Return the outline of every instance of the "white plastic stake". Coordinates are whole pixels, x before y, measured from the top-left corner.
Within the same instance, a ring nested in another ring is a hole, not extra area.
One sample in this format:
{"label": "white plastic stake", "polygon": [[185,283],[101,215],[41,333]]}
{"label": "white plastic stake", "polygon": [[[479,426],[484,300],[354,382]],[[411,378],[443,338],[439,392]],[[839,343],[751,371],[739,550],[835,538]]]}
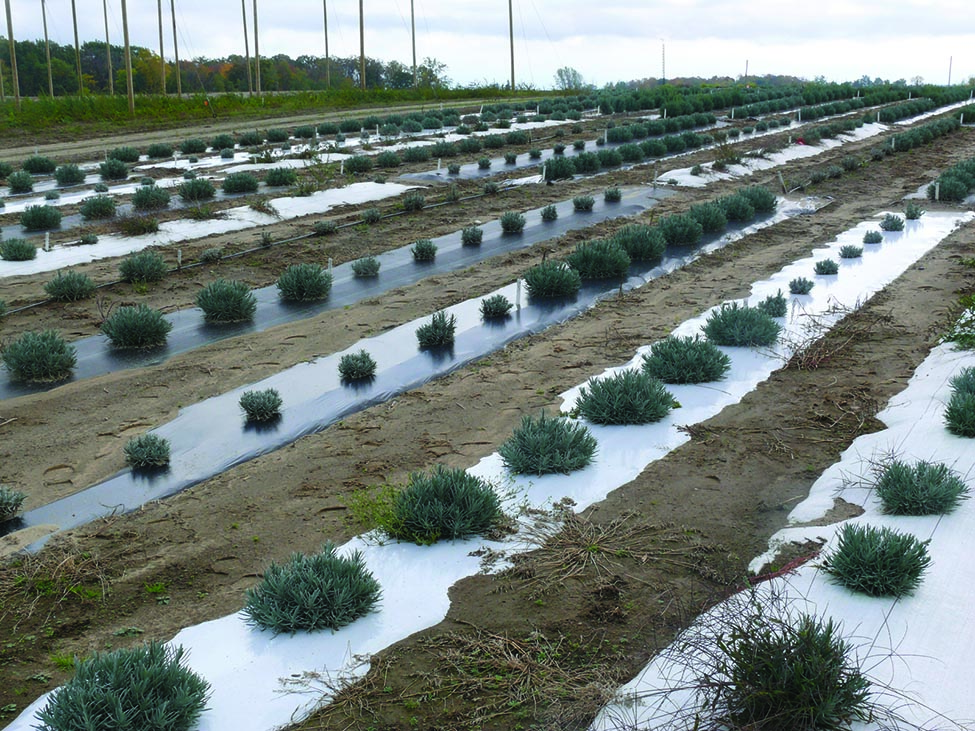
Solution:
{"label": "white plastic stake", "polygon": [[541,178],[544,183],[545,180],[546,169],[546,165],[544,162],[542,165],[541,174]]}
{"label": "white plastic stake", "polygon": [[608,143],[608,128],[604,130],[604,143]]}
{"label": "white plastic stake", "polygon": [[340,161],[340,175],[344,175],[344,159]]}
{"label": "white plastic stake", "polygon": [[880,111],[878,111],[876,115],[876,120],[878,124],[880,121]]}
{"label": "white plastic stake", "polygon": [[731,117],[730,117],[733,121],[735,118],[735,109],[736,108],[732,107],[731,112]]}
{"label": "white plastic stake", "polygon": [[961,113],[960,118],[960,125],[964,125],[964,113]]}
{"label": "white plastic stake", "polygon": [[940,182],[936,180],[935,185],[935,199],[936,201],[940,201]]}
{"label": "white plastic stake", "polygon": [[518,279],[516,285],[516,309],[520,310],[521,306],[520,302],[521,294],[521,279]]}
{"label": "white plastic stake", "polygon": [[380,128],[378,124],[376,126],[376,136],[378,137],[380,134]]}
{"label": "white plastic stake", "polygon": [[333,272],[333,260],[331,256],[330,258],[329,256],[327,265],[328,271],[330,275],[331,276]]}
{"label": "white plastic stake", "polygon": [[50,251],[50,232],[45,232],[44,252],[45,251]]}
{"label": "white plastic stake", "polygon": [[439,171],[441,170],[442,162],[441,158],[438,158],[437,163],[437,171]]}
{"label": "white plastic stake", "polygon": [[177,270],[181,269],[182,265],[182,250],[178,248],[177,253]]}
{"label": "white plastic stake", "polygon": [[797,122],[801,123],[802,121],[801,107],[797,112]]}
{"label": "white plastic stake", "polygon": [[667,118],[667,109],[666,107],[664,108],[663,119],[665,119]]}
{"label": "white plastic stake", "polygon": [[896,149],[896,139],[895,137],[891,137],[891,149],[894,150]]}

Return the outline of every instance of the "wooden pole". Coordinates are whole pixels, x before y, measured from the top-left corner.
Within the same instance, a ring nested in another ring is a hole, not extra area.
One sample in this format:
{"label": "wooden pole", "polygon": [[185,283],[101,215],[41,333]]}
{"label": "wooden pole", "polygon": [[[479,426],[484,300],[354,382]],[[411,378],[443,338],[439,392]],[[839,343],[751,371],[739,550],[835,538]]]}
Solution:
{"label": "wooden pole", "polygon": [[510,52],[511,59],[510,63],[511,69],[511,92],[513,93],[515,89],[515,62],[514,49],[513,26],[513,17],[512,0],[508,0],[509,10],[509,30]]}
{"label": "wooden pole", "polygon": [[253,94],[253,81],[249,49],[249,39],[247,30],[246,7],[246,0],[241,0],[243,29],[245,48],[245,61],[247,69],[248,94],[252,96]]}
{"label": "wooden pole", "polygon": [[413,82],[414,89],[418,88],[416,53],[415,23],[414,4],[414,0],[410,0],[411,12],[411,26],[412,48],[412,60]]}
{"label": "wooden pole", "polygon": [[76,64],[78,84],[78,93],[80,97],[84,92],[80,48],[77,20],[76,5],[76,1],[72,0],[71,4],[75,46]]}
{"label": "wooden pole", "polygon": [[325,70],[326,80],[326,88],[331,89],[330,78],[330,59],[328,33],[328,23],[327,0],[323,0],[324,29],[325,41],[325,56],[326,66]]}
{"label": "wooden pole", "polygon": [[21,110],[21,101],[16,56],[15,39],[12,25],[11,8],[11,4],[10,0],[5,0],[5,5],[8,34],[7,33],[10,54],[12,77],[12,82],[17,109]]}
{"label": "wooden pole", "polygon": [[134,88],[132,74],[131,51],[127,18],[127,5],[126,0],[121,0],[123,29],[124,47],[124,53],[127,87],[128,103],[130,115],[135,116],[134,93]]}
{"label": "wooden pole", "polygon": [[255,69],[256,73],[255,82],[256,94],[261,95],[261,72],[260,63],[259,42],[258,19],[258,11],[257,0],[253,0],[254,41],[255,49]]}
{"label": "wooden pole", "polygon": [[177,94],[179,98],[182,98],[180,59],[179,61],[177,28],[175,10],[175,0],[170,0],[173,38],[175,70],[176,76]]}
{"label": "wooden pole", "polygon": [[45,41],[45,46],[49,92],[49,96],[53,98],[54,96],[52,72],[50,51],[48,30],[46,18],[46,4],[45,0],[41,0],[42,15],[42,19]]}
{"label": "wooden pole", "polygon": [[166,95],[166,74],[164,52],[163,21],[162,0],[157,0],[158,25],[160,65],[161,65],[160,73],[161,89],[161,94]]}
{"label": "wooden pole", "polygon": [[360,74],[361,88],[364,92],[366,88],[366,72],[364,46],[364,25],[363,4],[363,0],[360,0],[359,4],[360,16]]}
{"label": "wooden pole", "polygon": [[3,78],[2,59],[0,59],[0,102],[5,102],[6,98]]}
{"label": "wooden pole", "polygon": [[103,14],[104,20],[107,64],[109,87],[110,95],[114,96],[114,74],[113,69],[107,12],[107,0],[103,0]]}

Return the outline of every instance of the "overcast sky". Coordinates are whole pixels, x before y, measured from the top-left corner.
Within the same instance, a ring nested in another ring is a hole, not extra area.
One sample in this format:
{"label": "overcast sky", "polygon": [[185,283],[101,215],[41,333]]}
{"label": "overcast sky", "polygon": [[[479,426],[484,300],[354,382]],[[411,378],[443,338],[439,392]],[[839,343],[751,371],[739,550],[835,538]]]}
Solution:
{"label": "overcast sky", "polygon": [[[842,81],[868,76],[890,79],[922,77],[927,82],[943,84],[948,82],[949,62],[953,56],[951,80],[956,83],[975,76],[975,15],[971,0],[821,0],[814,2],[699,0],[513,0],[516,83],[551,88],[556,69],[568,65],[578,70],[586,82],[598,85],[661,75],[662,45],[666,49],[666,76],[742,76],[747,62],[749,74],[775,73]],[[447,65],[447,74],[454,83],[507,82],[510,77],[508,3],[503,0],[415,0],[417,58],[433,57]],[[244,54],[240,0],[175,0],[181,59]],[[323,3],[318,0],[258,0],[261,55],[324,55]],[[366,55],[411,64],[410,0],[365,0]],[[329,49],[332,56],[359,55],[358,4],[355,0],[326,0],[329,17]],[[157,1],[128,0],[131,43],[158,50]],[[11,0],[15,38],[22,40],[43,38],[40,0]],[[46,0],[50,38],[62,44],[72,44],[71,0]],[[104,39],[102,0],[76,0],[80,39]],[[122,44],[120,0],[107,0],[112,43]],[[173,54],[168,0],[163,0],[167,59]],[[246,0],[249,32],[253,34],[253,0]]]}

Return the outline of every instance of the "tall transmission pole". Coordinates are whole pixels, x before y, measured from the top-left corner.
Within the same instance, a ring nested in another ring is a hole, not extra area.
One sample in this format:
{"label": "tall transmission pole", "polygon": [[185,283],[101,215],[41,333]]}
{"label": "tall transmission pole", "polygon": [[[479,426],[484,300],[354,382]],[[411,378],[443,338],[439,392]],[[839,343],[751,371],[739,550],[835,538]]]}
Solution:
{"label": "tall transmission pole", "polygon": [[79,96],[84,93],[81,59],[77,20],[76,5],[75,0],[72,0],[71,4],[74,35],[78,89]]}
{"label": "tall transmission pole", "polygon": [[176,78],[177,94],[179,98],[182,98],[180,63],[178,49],[178,41],[175,8],[175,0],[170,0],[170,4],[173,36],[174,56]]}
{"label": "tall transmission pole", "polygon": [[363,4],[363,0],[360,0],[359,5],[360,45],[360,76],[361,88],[364,92],[366,89],[366,72],[364,46],[364,25]]}
{"label": "tall transmission pole", "polygon": [[255,49],[255,63],[256,77],[255,82],[256,94],[261,95],[261,72],[259,46],[258,15],[258,11],[257,0],[253,0],[254,41]]}
{"label": "tall transmission pole", "polygon": [[241,0],[244,41],[245,45],[245,61],[247,69],[247,73],[248,91],[249,95],[253,96],[253,81],[250,56],[249,51],[249,41],[247,29],[246,8],[246,0]]}
{"label": "tall transmission pole", "polygon": [[0,60],[0,102],[5,102],[6,98],[3,77],[3,67],[2,60]]}
{"label": "tall transmission pole", "polygon": [[326,88],[330,90],[330,59],[328,33],[328,23],[327,0],[323,0],[324,29],[325,41],[325,61],[326,65],[325,70]]}
{"label": "tall transmission pole", "polygon": [[512,0],[508,0],[509,10],[509,31],[511,76],[510,87],[512,94],[515,90],[515,64],[514,47],[513,24],[513,15]]}
{"label": "tall transmission pole", "polygon": [[166,95],[166,73],[164,53],[163,19],[162,0],[157,0],[158,24],[160,67],[161,94]]}
{"label": "tall transmission pole", "polygon": [[665,60],[665,43],[663,39],[661,39],[661,56],[662,62],[661,83],[666,83]]}
{"label": "tall transmission pole", "polygon": [[134,93],[134,89],[132,75],[131,51],[127,18],[127,5],[126,0],[121,0],[123,30],[124,48],[124,54],[126,74],[128,103],[130,115],[135,116]]}
{"label": "tall transmission pole", "polygon": [[107,11],[107,0],[103,0],[103,12],[105,32],[106,52],[107,69],[110,95],[114,96],[114,76],[112,60]]}
{"label": "tall transmission pole", "polygon": [[414,89],[418,88],[416,53],[415,23],[414,0],[410,0],[411,18],[412,55],[412,61],[413,83]]}
{"label": "tall transmission pole", "polygon": [[12,28],[11,5],[10,0],[5,0],[6,19],[8,34],[8,42],[10,51],[12,78],[15,100],[18,110],[21,108],[21,103],[18,74],[14,33]]}
{"label": "tall transmission pole", "polygon": [[53,99],[54,94],[50,52],[48,30],[46,16],[46,4],[45,0],[41,0],[42,15],[42,19],[45,41],[45,48],[46,56],[49,94]]}

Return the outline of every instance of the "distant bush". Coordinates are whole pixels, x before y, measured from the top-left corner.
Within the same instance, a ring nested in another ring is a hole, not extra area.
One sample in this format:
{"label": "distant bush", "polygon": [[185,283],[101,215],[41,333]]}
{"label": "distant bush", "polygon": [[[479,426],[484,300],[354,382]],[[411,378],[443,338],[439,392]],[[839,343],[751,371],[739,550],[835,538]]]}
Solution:
{"label": "distant bush", "polygon": [[48,382],[64,380],[70,376],[76,364],[76,351],[56,330],[37,331],[28,331],[4,347],[2,354],[3,362],[13,379],[28,382]]}
{"label": "distant bush", "polygon": [[402,161],[397,153],[390,150],[379,153],[376,157],[376,166],[383,168],[394,168],[401,165]]}
{"label": "distant bush", "polygon": [[780,289],[776,295],[770,295],[760,302],[756,307],[767,314],[771,317],[785,317],[787,313],[787,301]]}
{"label": "distant bush", "polygon": [[185,181],[179,185],[178,190],[180,196],[184,201],[191,202],[197,202],[212,199],[216,194],[216,190],[213,184],[209,180],[201,178],[194,179]]}
{"label": "distant bush", "polygon": [[581,278],[578,272],[563,262],[549,260],[529,268],[524,275],[524,279],[528,295],[534,298],[562,298],[574,296],[581,287]]}
{"label": "distant bush", "polygon": [[404,195],[402,202],[404,211],[411,212],[415,212],[423,209],[425,205],[425,196],[419,192],[411,191]]}
{"label": "distant bush", "polygon": [[20,238],[10,238],[12,239],[0,240],[0,258],[7,261],[26,261],[35,259],[37,254],[37,249],[34,243],[28,240]]}
{"label": "distant bush", "polygon": [[341,379],[346,382],[357,381],[373,378],[377,369],[377,365],[375,361],[366,350],[361,350],[357,353],[353,353],[342,356],[339,362],[338,369]]}
{"label": "distant bush", "polygon": [[228,194],[253,193],[257,191],[259,186],[259,181],[252,174],[244,172],[229,173],[223,181],[222,188],[224,192]]}
{"label": "distant bush", "polygon": [[140,186],[138,190],[133,194],[132,201],[133,208],[138,211],[151,211],[160,210],[168,208],[171,199],[171,195],[167,189],[156,186]]}
{"label": "distant bush", "polygon": [[127,463],[134,469],[158,468],[168,465],[170,458],[170,446],[168,440],[154,434],[148,433],[128,440],[123,450]]}
{"label": "distant bush", "polygon": [[620,279],[627,276],[631,260],[629,256],[623,248],[613,240],[597,240],[578,244],[575,249],[566,259],[566,263],[578,272],[582,279]]}
{"label": "distant bush", "polygon": [[314,301],[326,298],[330,291],[332,284],[332,276],[325,268],[318,264],[308,263],[299,263],[291,265],[281,274],[276,283],[281,299],[288,301]]}
{"label": "distant bush", "polygon": [[663,235],[657,228],[640,224],[632,224],[618,230],[610,239],[622,247],[627,253],[632,261],[654,265],[660,262],[667,245]]}
{"label": "distant bush", "polygon": [[448,166],[448,175],[459,175],[461,171],[461,165],[457,163],[450,163]]}
{"label": "distant bush", "polygon": [[207,681],[182,665],[184,654],[183,648],[152,642],[139,648],[123,649],[95,653],[83,661],[75,660],[75,676],[63,686],[55,690],[37,716],[45,731],[83,731],[87,729],[111,729],[119,731],[135,731],[153,728],[159,731],[185,731],[195,726],[206,706],[209,690]]}
{"label": "distant bush", "polygon": [[508,234],[521,233],[526,223],[525,217],[521,214],[513,211],[509,211],[502,214],[500,221],[500,225],[503,233]]}
{"label": "distant bush", "polygon": [[24,160],[22,164],[22,169],[31,174],[38,175],[54,173],[57,167],[55,162],[45,156],[33,155]]}
{"label": "distant bush", "polygon": [[491,159],[486,157],[482,157],[477,161],[478,169],[483,170],[488,170],[491,166]]}
{"label": "distant bush", "polygon": [[120,278],[123,282],[136,283],[144,283],[161,281],[168,272],[168,268],[163,258],[159,253],[147,250],[128,255],[119,265]]}
{"label": "distant bush", "polygon": [[573,209],[577,212],[588,212],[592,210],[594,206],[595,200],[591,195],[583,195],[581,196],[577,196],[573,198]]}
{"label": "distant bush", "polygon": [[173,146],[166,143],[153,143],[148,146],[147,151],[148,157],[154,159],[163,158],[172,156],[174,150]]}
{"label": "distant bush", "polygon": [[946,465],[921,461],[911,465],[898,460],[892,460],[882,467],[875,485],[876,492],[886,513],[897,515],[924,516],[950,513],[959,505],[960,501],[969,497],[969,489],[961,478]]}
{"label": "distant bush", "polygon": [[352,155],[344,161],[344,168],[347,173],[365,173],[371,171],[373,167],[373,160],[370,156],[362,155]]}
{"label": "distant bush", "polygon": [[486,181],[483,186],[482,191],[484,195],[496,195],[499,191],[499,187],[497,182],[493,181]]}
{"label": "distant bush", "polygon": [[25,493],[4,486],[0,486],[0,524],[16,516],[27,496]]}
{"label": "distant bush", "polygon": [[553,181],[572,178],[576,172],[576,168],[572,159],[563,157],[556,152],[556,155],[548,160],[544,163],[544,177],[546,181]]}
{"label": "distant bush", "polygon": [[199,258],[200,262],[210,264],[218,262],[224,257],[225,252],[222,247],[214,247],[203,250]]}
{"label": "distant bush", "polygon": [[754,219],[756,212],[749,198],[739,193],[734,195],[728,196],[719,200],[718,204],[721,206],[728,221],[739,222],[748,222]]}
{"label": "distant bush", "polygon": [[902,231],[904,228],[904,220],[895,214],[887,213],[880,224],[880,228],[885,231]]}
{"label": "distant bush", "polygon": [[476,226],[462,228],[461,235],[462,246],[477,246],[481,244],[483,239],[483,230]]}
{"label": "distant bush", "polygon": [[540,216],[543,221],[553,221],[557,220],[558,216],[558,212],[556,206],[549,204],[544,207],[540,212]]}
{"label": "distant bush", "polygon": [[542,413],[537,418],[527,415],[523,417],[520,425],[498,450],[505,468],[515,474],[541,475],[555,473],[566,474],[584,468],[593,461],[598,447],[597,441],[583,424],[558,417],[549,417]]}
{"label": "distant bush", "polygon": [[699,243],[703,235],[703,228],[700,223],[690,216],[683,214],[676,214],[663,217],[656,227],[668,245],[677,246],[690,246]]}
{"label": "distant bush", "polygon": [[312,555],[294,553],[285,564],[272,563],[264,572],[262,582],[246,592],[243,613],[248,623],[278,633],[290,633],[328,629],[336,630],[373,611],[381,596],[380,585],[368,570],[362,554],[357,551],[348,557],[339,556],[333,543],[326,543],[320,553]]}
{"label": "distant bush", "polygon": [[109,193],[109,188],[104,182],[98,182],[93,187],[93,191],[96,193]]}
{"label": "distant bush", "polygon": [[126,164],[119,160],[109,159],[99,164],[99,174],[103,180],[125,180],[128,176],[128,168]]}
{"label": "distant bush", "polygon": [[207,149],[207,145],[204,140],[197,138],[191,138],[182,141],[179,146],[180,152],[185,155],[197,155],[205,153]]}
{"label": "distant bush", "polygon": [[354,261],[351,265],[353,273],[356,278],[370,278],[378,276],[380,268],[380,261],[374,257],[366,257]]}
{"label": "distant bush", "polygon": [[30,193],[33,189],[33,178],[30,173],[23,171],[11,172],[7,177],[7,181],[10,193],[15,194]]}
{"label": "distant bush", "polygon": [[58,184],[62,186],[75,185],[83,183],[85,179],[85,174],[76,164],[66,164],[58,167],[55,171],[55,178]]}
{"label": "distant bush", "polygon": [[364,210],[362,213],[362,221],[367,224],[376,224],[383,218],[382,213],[380,209],[376,208],[370,208]]}
{"label": "distant bush", "polygon": [[966,368],[951,380],[952,393],[945,412],[945,420],[948,431],[958,436],[970,438],[975,437],[975,368]]}
{"label": "distant bush", "polygon": [[873,596],[888,596],[899,597],[912,594],[920,583],[922,575],[930,564],[927,548],[928,541],[922,542],[912,535],[899,533],[890,529],[847,523],[839,532],[837,546],[823,558],[822,567],[838,583],[854,591]]}
{"label": "distant bush", "polygon": [[908,220],[917,220],[923,215],[924,211],[919,205],[913,202],[909,202],[905,208],[905,218]]}
{"label": "distant bush", "polygon": [[883,235],[878,231],[869,231],[864,234],[863,241],[864,244],[878,244],[883,242]]}
{"label": "distant bush", "polygon": [[839,252],[839,256],[844,259],[860,258],[863,253],[863,249],[864,248],[852,245],[843,245]]}
{"label": "distant bush", "polygon": [[48,205],[31,205],[26,207],[21,215],[20,222],[24,229],[28,231],[36,231],[57,228],[61,222],[61,212],[57,207]]}
{"label": "distant bush", "polygon": [[118,225],[120,232],[127,236],[135,236],[159,232],[159,219],[148,215],[136,216],[126,216],[119,220]]}
{"label": "distant bush", "polygon": [[47,282],[44,286],[45,291],[49,298],[56,301],[67,302],[82,300],[91,297],[96,289],[95,284],[87,274],[68,270],[70,271],[60,272],[52,279]]}
{"label": "distant bush", "polygon": [[533,160],[541,159],[542,155],[542,151],[540,149],[534,148],[529,151],[529,158]]}
{"label": "distant bush", "polygon": [[688,211],[688,215],[700,224],[704,233],[719,233],[724,231],[727,225],[727,220],[723,208],[715,202],[692,205]]}
{"label": "distant bush", "polygon": [[430,321],[419,326],[416,331],[417,340],[421,349],[439,348],[453,345],[456,326],[456,316],[452,314],[448,316],[445,311],[439,311],[433,314]]}
{"label": "distant bush", "polygon": [[805,295],[809,293],[814,286],[814,282],[804,277],[800,277],[790,281],[789,285],[790,293],[794,295]]}
{"label": "distant bush", "polygon": [[14,172],[14,168],[11,164],[6,162],[0,161],[0,180],[6,179]]}
{"label": "distant bush", "polygon": [[817,275],[834,275],[838,273],[839,267],[836,261],[829,259],[826,259],[815,262],[814,270]]}
{"label": "distant bush", "polygon": [[506,318],[513,306],[511,302],[503,295],[499,294],[484,298],[480,304],[480,312],[483,319],[488,320],[497,320]]}
{"label": "distant bush", "polygon": [[173,325],[165,319],[162,313],[144,304],[133,306],[123,306],[114,311],[101,326],[101,330],[109,339],[114,348],[154,348],[164,344]]}
{"label": "distant bush", "polygon": [[731,367],[730,358],[719,350],[712,342],[695,337],[670,336],[651,345],[650,352],[643,356],[643,370],[649,375],[665,383],[676,384],[691,384],[711,382],[721,380]]}
{"label": "distant bush", "polygon": [[624,370],[610,377],[598,379],[592,378],[581,388],[576,407],[582,417],[593,423],[608,425],[628,425],[654,423],[665,417],[674,406],[674,399],[662,382],[644,371]]}
{"label": "distant bush", "polygon": [[98,237],[95,233],[87,232],[83,233],[79,236],[78,244],[86,246],[96,244],[98,241]]}
{"label": "distant bush", "polygon": [[128,146],[122,146],[111,150],[106,154],[107,159],[111,159],[118,160],[124,163],[135,163],[139,161],[140,155],[139,151],[134,147]]}
{"label": "distant bush", "polygon": [[621,201],[622,195],[620,188],[616,187],[606,188],[604,192],[604,201],[607,203],[617,203]]}
{"label": "distant bush", "polygon": [[717,345],[730,346],[770,346],[775,342],[781,330],[781,326],[765,312],[757,308],[742,306],[736,303],[722,305],[708,316],[703,330],[708,339]]}
{"label": "distant bush", "polygon": [[218,279],[205,286],[197,295],[195,304],[203,310],[205,320],[209,322],[216,322],[225,323],[252,320],[257,305],[255,296],[243,281]]}
{"label": "distant bush", "polygon": [[244,391],[239,400],[239,406],[243,411],[248,422],[259,423],[271,422],[279,418],[283,401],[278,391],[274,387],[261,390]]}
{"label": "distant bush", "polygon": [[298,177],[296,171],[290,168],[273,168],[266,172],[264,180],[265,184],[270,187],[281,187],[294,185],[297,181]]}
{"label": "distant bush", "polygon": [[435,259],[437,250],[437,246],[429,239],[421,239],[416,241],[410,250],[416,262],[429,262]]}

